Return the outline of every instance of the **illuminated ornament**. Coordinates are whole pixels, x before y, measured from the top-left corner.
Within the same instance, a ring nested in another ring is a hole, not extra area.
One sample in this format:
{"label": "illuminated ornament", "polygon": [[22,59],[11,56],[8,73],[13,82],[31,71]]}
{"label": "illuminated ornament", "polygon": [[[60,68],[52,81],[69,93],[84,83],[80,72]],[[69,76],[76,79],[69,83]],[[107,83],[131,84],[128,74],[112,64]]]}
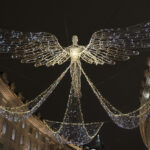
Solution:
{"label": "illuminated ornament", "polygon": [[[22,105],[14,108],[0,106],[0,113],[9,120],[16,121],[22,121],[32,115],[42,104],[54,90],[59,83],[68,71],[69,69],[72,79],[70,93],[67,106],[66,112],[64,116],[63,122],[51,121],[45,121],[46,125],[52,130],[57,138],[65,143],[73,143],[77,145],[81,145],[86,144],[92,140],[101,127],[103,123],[102,122],[94,123],[85,123],[84,121],[82,112],[80,104],[81,95],[81,74],[83,74],[94,93],[98,99],[100,103],[108,114],[111,119],[120,127],[130,129],[137,127],[139,124],[139,120],[145,120],[150,112],[150,102],[148,99],[141,107],[134,111],[126,114],[121,112],[109,103],[101,94],[88,77],[84,71],[81,64],[81,60],[82,60],[90,64],[102,65],[106,63],[107,64],[114,64],[118,61],[124,61],[129,59],[131,55],[137,55],[139,54],[138,50],[150,48],[150,21],[140,24],[122,29],[103,29],[93,34],[91,40],[87,46],[78,45],[78,37],[74,35],[72,39],[73,45],[66,47],[62,47],[55,36],[49,33],[43,32],[34,33],[32,32],[23,32],[0,30],[0,52],[12,52],[12,58],[20,58],[22,63],[34,63],[34,66],[37,67],[44,65],[48,67],[53,66],[57,64],[60,65],[64,63],[70,59],[70,66],[60,75],[56,81],[52,84],[44,91],[28,103]],[[146,93],[146,98],[149,99],[149,93]],[[142,111],[141,115],[138,113]]]}

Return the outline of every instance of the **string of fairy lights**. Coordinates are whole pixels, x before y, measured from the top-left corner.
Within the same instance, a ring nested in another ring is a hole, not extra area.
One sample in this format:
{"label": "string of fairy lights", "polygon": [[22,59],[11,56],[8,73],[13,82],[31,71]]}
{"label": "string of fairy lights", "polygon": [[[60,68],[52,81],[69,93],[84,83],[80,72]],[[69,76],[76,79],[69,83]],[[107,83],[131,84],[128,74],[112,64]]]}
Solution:
{"label": "string of fairy lights", "polygon": [[62,47],[55,36],[49,33],[43,32],[39,32],[35,33],[31,32],[22,32],[16,31],[0,30],[0,51],[6,53],[12,53],[12,58],[17,58],[21,59],[21,63],[34,63],[35,68],[44,65],[48,67],[53,66],[57,64],[60,65],[70,60],[70,64],[62,74],[45,90],[33,99],[26,103],[19,106],[13,107],[8,107],[0,106],[0,114],[9,120],[17,122],[22,121],[26,119],[32,115],[43,103],[48,98],[58,85],[68,71],[70,71],[71,79],[71,84],[70,91],[65,113],[62,122],[48,120],[44,120],[44,124],[48,127],[49,130],[53,132],[55,136],[60,142],[65,143],[79,145],[83,145],[89,143],[96,135],[100,130],[104,123],[105,122],[95,122],[85,123],[80,101],[82,97],[81,88],[81,75],[83,75],[97,98],[102,106],[114,123],[123,128],[128,129],[136,128],[140,122],[144,121],[150,114],[150,98],[149,83],[150,79],[147,78],[146,85],[143,92],[143,97],[146,101],[140,107],[133,111],[128,113],[123,113],[118,109],[113,106],[110,102],[103,97],[99,90],[95,87],[93,83],[89,78],[82,67],[81,60],[82,60],[90,64],[102,65],[107,64],[115,65],[116,61],[125,61],[129,59],[131,55],[138,55],[140,50],[150,48],[150,21],[146,21],[146,22],[129,27],[121,29],[120,28],[114,29],[103,29],[94,33],[91,38],[88,46],[78,45],[78,37],[73,35],[72,40],[72,45],[67,47]]}

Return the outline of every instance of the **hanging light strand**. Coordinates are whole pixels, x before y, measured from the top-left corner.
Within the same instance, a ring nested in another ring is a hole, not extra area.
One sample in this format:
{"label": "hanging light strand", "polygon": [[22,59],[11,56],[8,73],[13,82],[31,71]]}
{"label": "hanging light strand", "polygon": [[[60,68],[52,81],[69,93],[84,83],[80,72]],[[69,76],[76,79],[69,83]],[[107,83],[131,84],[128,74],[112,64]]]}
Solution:
{"label": "hanging light strand", "polygon": [[70,65],[54,82],[54,83],[51,84],[45,91],[40,94],[35,98],[29,102],[20,106],[14,107],[8,107],[0,106],[0,114],[6,118],[11,121],[16,121],[14,122],[21,121],[22,121],[32,115],[43,103],[50,95],[55,89],[60,82],[63,78],[67,72],[70,68]]}
{"label": "hanging light strand", "polygon": [[[114,122],[116,124],[120,127],[122,128],[129,129],[135,128],[139,126],[139,118],[141,121],[145,121],[145,120],[148,116],[150,113],[150,100],[148,99],[142,106],[135,110],[131,112],[127,113],[123,113],[121,112],[108,102],[101,94],[91,81],[86,74],[81,66],[80,67],[82,72],[86,79],[100,103],[103,107],[109,116]],[[141,112],[143,113],[140,113]]]}

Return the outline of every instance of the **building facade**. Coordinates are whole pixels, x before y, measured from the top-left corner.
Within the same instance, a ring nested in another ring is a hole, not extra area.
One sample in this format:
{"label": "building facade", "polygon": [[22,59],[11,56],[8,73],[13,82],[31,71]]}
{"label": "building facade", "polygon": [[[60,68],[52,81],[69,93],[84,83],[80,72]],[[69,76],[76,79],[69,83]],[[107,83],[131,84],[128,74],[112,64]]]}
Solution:
{"label": "building facade", "polygon": [[[65,145],[58,142],[50,131],[45,127],[43,123],[39,118],[35,116],[31,116],[31,117],[22,122],[17,123],[9,121],[1,116],[0,117],[0,150],[62,150],[81,149],[73,145]],[[14,88],[14,85],[8,86],[7,81],[7,80],[4,75],[3,78],[0,78],[0,105],[7,106],[16,106],[16,104],[22,104],[21,97],[22,96],[18,96],[13,92]]]}
{"label": "building facade", "polygon": [[[139,126],[140,130],[141,136],[145,145],[146,146],[148,150],[150,150],[150,114],[144,122],[141,118],[140,123],[140,128]],[[141,106],[150,99],[150,58],[148,58],[147,65],[148,65],[148,69],[145,72],[145,77],[146,81],[144,82],[143,83],[143,87],[141,101]],[[146,113],[149,106],[148,107],[144,107],[144,110],[140,111],[140,113],[143,113],[143,111],[146,111]]]}

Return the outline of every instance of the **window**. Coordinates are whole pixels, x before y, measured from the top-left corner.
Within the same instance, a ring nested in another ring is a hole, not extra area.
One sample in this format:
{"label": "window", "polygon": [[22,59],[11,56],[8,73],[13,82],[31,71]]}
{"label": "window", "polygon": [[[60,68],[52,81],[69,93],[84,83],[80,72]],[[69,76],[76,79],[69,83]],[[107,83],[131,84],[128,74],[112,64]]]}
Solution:
{"label": "window", "polygon": [[31,127],[29,130],[30,135],[31,133],[32,135],[32,131],[33,131]]}
{"label": "window", "polygon": [[31,140],[29,140],[28,143],[27,148],[28,146],[28,150],[31,150]]}
{"label": "window", "polygon": [[35,136],[36,140],[37,139],[39,135],[38,131],[36,131]]}
{"label": "window", "polygon": [[25,128],[25,122],[22,123],[22,128]]}
{"label": "window", "polygon": [[45,137],[42,137],[42,142],[46,143],[45,142]]}
{"label": "window", "polygon": [[54,144],[51,144],[50,146],[50,150],[51,148],[53,150],[54,148]]}
{"label": "window", "polygon": [[7,126],[6,128],[6,123],[3,123],[2,129],[2,133],[3,135],[6,134],[6,130]]}
{"label": "window", "polygon": [[16,132],[14,128],[12,131],[12,134],[11,139],[14,140],[15,140],[15,136]]}
{"label": "window", "polygon": [[24,137],[23,134],[20,138],[20,145],[23,145],[24,141]]}

